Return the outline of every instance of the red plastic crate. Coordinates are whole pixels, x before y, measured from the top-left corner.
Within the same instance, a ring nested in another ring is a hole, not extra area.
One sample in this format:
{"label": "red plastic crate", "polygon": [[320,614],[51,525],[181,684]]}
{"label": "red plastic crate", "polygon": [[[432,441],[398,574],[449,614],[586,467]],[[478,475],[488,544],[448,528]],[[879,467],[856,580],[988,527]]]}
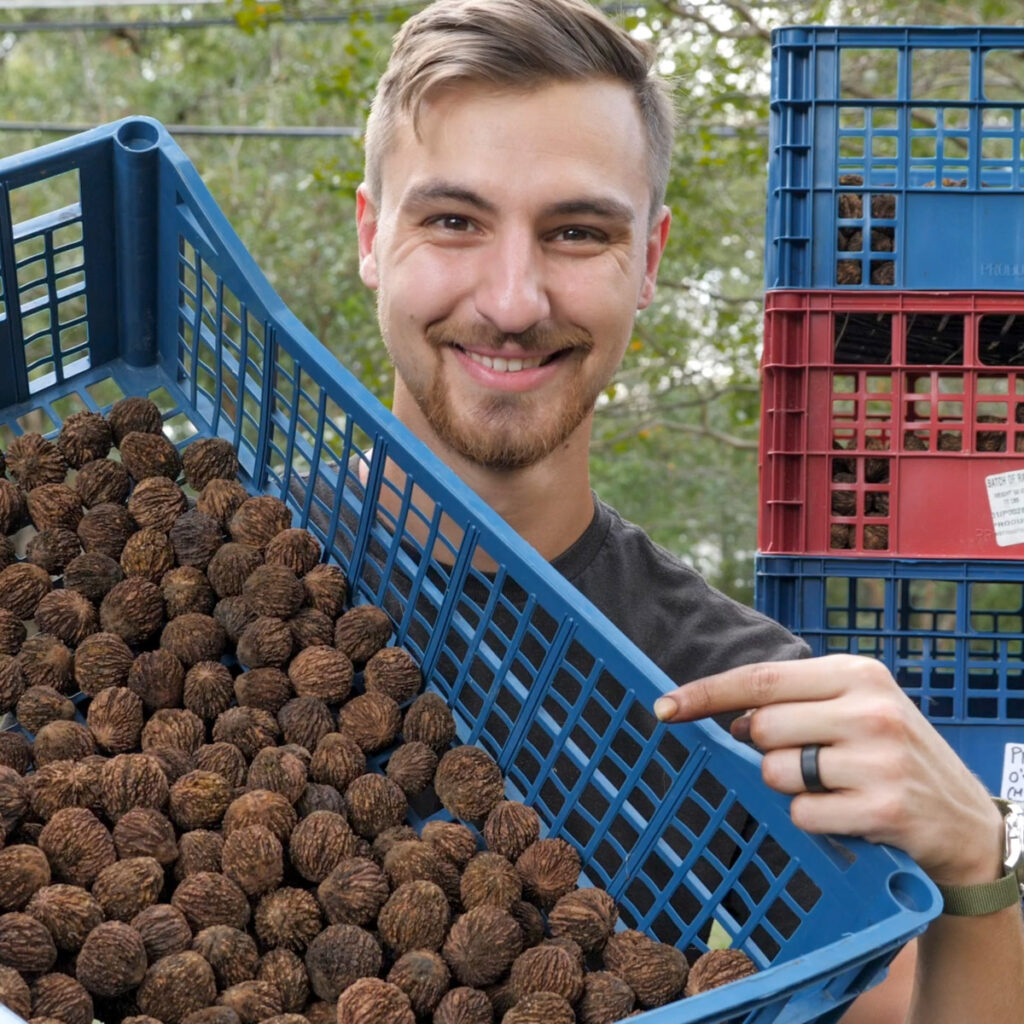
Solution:
{"label": "red plastic crate", "polygon": [[[1010,559],[1024,557],[1024,525],[1013,525],[1016,514],[1024,524],[1024,474],[1019,482],[1000,475],[1024,470],[1024,292],[902,292],[774,291],[767,293],[764,335],[759,548],[763,553]],[[990,487],[1009,481],[1003,495],[990,500]]]}

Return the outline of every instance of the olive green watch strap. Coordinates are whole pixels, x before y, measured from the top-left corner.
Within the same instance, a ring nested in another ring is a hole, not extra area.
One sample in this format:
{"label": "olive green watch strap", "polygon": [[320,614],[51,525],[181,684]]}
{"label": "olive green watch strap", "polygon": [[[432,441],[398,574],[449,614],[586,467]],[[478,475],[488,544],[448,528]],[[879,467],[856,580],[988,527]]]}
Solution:
{"label": "olive green watch strap", "polygon": [[944,914],[964,917],[988,915],[1019,904],[1024,894],[1024,807],[1006,800],[996,798],[994,801],[1003,816],[1005,828],[1004,863],[1005,876],[994,882],[959,886],[936,886],[944,900]]}
{"label": "olive green watch strap", "polygon": [[1015,872],[1009,872],[997,881],[973,885],[953,886],[937,885],[938,890],[944,901],[943,913],[947,915],[968,917],[988,915],[1018,904],[1021,899],[1020,883]]}

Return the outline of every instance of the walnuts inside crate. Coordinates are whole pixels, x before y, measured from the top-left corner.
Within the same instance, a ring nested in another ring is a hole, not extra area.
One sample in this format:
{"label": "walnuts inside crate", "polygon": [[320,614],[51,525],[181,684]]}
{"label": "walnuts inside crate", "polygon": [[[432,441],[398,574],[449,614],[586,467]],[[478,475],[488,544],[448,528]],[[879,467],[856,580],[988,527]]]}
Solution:
{"label": "walnuts inside crate", "polygon": [[[233,448],[218,439],[196,439],[179,451],[162,435],[160,410],[146,398],[118,401],[108,412],[71,415],[55,440],[25,433],[9,445],[0,474],[0,713],[16,714],[19,727],[0,733],[0,1001],[25,1018],[79,1024],[256,1024],[574,1021],[603,1024],[746,975],[755,967],[740,951],[706,953],[691,969],[683,953],[621,926],[612,897],[578,884],[582,865],[574,846],[545,835],[535,810],[506,798],[500,767],[482,748],[458,745],[453,713],[436,693],[423,693],[421,669],[408,651],[391,643],[392,621],[379,607],[349,604],[347,579],[278,498],[246,494]],[[434,816],[418,831],[406,822],[411,801]]]}

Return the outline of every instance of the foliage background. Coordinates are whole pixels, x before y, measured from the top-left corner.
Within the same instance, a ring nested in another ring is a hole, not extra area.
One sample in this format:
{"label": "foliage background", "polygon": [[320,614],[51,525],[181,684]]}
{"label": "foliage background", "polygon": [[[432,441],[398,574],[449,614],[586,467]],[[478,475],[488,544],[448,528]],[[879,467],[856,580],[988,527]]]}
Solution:
{"label": "foliage background", "polygon": [[[153,115],[171,128],[254,258],[298,317],[387,403],[392,375],[376,332],[372,297],[357,280],[352,195],[361,178],[362,152],[359,133],[394,30],[423,3],[296,0],[94,5],[58,0],[36,10],[16,0],[0,4],[0,155],[18,152],[76,130],[132,114]],[[750,602],[757,515],[758,368],[763,294],[762,267],[771,28],[785,24],[1013,24],[1019,15],[1012,0],[984,0],[970,4],[938,0],[720,0],[602,4],[611,15],[657,47],[662,69],[674,81],[680,128],[669,198],[674,220],[657,301],[639,320],[622,372],[603,400],[593,444],[593,481],[599,493],[663,544],[693,562],[721,589]],[[327,134],[296,136],[281,131],[302,127]],[[236,126],[262,133],[245,135],[228,130]]]}

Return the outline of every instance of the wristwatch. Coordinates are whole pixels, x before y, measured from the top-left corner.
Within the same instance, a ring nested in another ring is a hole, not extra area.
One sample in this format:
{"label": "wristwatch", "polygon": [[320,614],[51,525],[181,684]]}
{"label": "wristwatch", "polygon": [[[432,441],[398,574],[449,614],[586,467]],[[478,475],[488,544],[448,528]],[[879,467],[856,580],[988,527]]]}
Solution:
{"label": "wristwatch", "polygon": [[997,798],[995,802],[1003,815],[1005,831],[1003,866],[1005,870],[1004,876],[995,882],[960,886],[937,886],[944,901],[944,914],[955,916],[981,916],[997,912],[1018,903],[1024,896],[1024,806]]}

